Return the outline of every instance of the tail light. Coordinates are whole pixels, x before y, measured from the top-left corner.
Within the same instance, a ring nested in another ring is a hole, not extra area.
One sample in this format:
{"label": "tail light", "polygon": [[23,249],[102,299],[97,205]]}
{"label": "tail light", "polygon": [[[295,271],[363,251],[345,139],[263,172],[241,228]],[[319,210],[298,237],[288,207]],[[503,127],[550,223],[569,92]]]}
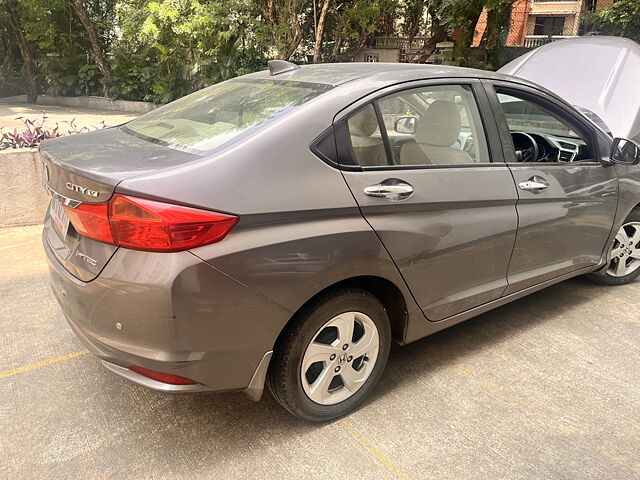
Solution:
{"label": "tail light", "polygon": [[82,204],[76,208],[65,207],[66,213],[74,227],[80,234],[99,241],[139,250],[162,252],[175,252],[194,248],[222,240],[230,230],[238,221],[237,217],[204,210],[118,194],[107,203],[101,204]]}

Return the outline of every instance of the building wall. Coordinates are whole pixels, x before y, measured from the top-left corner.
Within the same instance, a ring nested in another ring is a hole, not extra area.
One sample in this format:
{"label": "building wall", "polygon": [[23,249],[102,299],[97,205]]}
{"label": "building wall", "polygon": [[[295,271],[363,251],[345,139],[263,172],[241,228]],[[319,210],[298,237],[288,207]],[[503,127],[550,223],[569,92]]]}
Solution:
{"label": "building wall", "polygon": [[[511,22],[506,42],[506,46],[524,46],[526,36],[533,35],[537,17],[559,16],[565,18],[563,36],[578,36],[583,0],[577,0],[544,2],[532,0],[516,0],[512,6]],[[487,13],[484,9],[478,22],[474,36],[473,46],[478,46],[485,31],[487,22]],[[609,7],[615,0],[597,0],[597,10]]]}
{"label": "building wall", "polygon": [[530,0],[516,0],[513,5],[512,9],[510,29],[508,34],[506,46],[522,46],[524,43],[524,39],[526,32],[527,19],[531,8],[531,4]]}
{"label": "building wall", "polygon": [[596,3],[596,11],[604,10],[610,8],[614,4],[616,0],[597,0]]}
{"label": "building wall", "polygon": [[539,2],[533,1],[531,5],[531,9],[527,24],[527,35],[534,35],[535,18],[541,16],[541,17],[556,16],[565,18],[563,35],[568,36],[574,36],[578,35],[580,19],[580,15],[582,8],[582,0],[575,1],[553,2]]}
{"label": "building wall", "polygon": [[581,8],[581,1],[553,2],[539,2],[533,1],[531,5],[530,15],[574,15],[580,12]]}
{"label": "building wall", "polygon": [[395,63],[399,62],[400,54],[400,49],[376,48],[364,48],[359,54],[355,56],[354,61],[358,62],[362,62],[367,61],[368,56],[372,55],[376,58],[378,62],[391,62]]}
{"label": "building wall", "polygon": [[[507,35],[506,46],[522,46],[524,42],[524,37],[526,33],[528,12],[529,14],[531,0],[517,0],[513,3],[510,23],[510,27]],[[486,29],[487,21],[487,11],[484,9],[478,21],[474,35],[473,46],[478,46]]]}

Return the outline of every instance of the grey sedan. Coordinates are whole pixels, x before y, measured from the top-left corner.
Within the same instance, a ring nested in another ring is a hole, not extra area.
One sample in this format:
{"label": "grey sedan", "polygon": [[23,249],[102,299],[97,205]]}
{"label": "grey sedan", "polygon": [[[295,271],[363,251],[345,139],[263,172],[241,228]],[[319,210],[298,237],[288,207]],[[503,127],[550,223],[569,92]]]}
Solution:
{"label": "grey sedan", "polygon": [[274,60],[269,70],[229,80],[190,95],[118,127],[46,141],[42,146],[46,188],[52,197],[43,234],[53,291],[74,332],[108,369],[138,384],[169,393],[240,390],[258,401],[266,384],[279,403],[295,415],[313,421],[331,420],[351,411],[370,394],[383,373],[392,340],[401,346],[568,278],[586,274],[599,283],[614,285],[632,282],[640,272],[640,146],[631,140],[613,138],[564,100],[531,82],[502,74],[449,67],[397,64],[341,64],[302,66]]}

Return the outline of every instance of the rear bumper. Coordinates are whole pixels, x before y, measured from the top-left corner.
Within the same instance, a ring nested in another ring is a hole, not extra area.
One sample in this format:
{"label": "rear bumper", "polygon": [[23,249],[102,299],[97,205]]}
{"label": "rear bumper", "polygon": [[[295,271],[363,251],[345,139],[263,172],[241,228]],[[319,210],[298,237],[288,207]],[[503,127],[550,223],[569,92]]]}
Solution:
{"label": "rear bumper", "polygon": [[[90,282],[82,282],[68,273],[56,259],[45,238],[44,247],[47,254],[52,290],[73,331],[92,353],[99,357],[108,369],[142,386],[169,393],[245,390],[254,398],[259,396],[271,351],[279,333],[292,313],[262,295],[232,279],[188,252],[164,254],[118,249],[98,277]],[[198,385],[169,385],[147,378],[128,369],[132,364],[194,380]]]}

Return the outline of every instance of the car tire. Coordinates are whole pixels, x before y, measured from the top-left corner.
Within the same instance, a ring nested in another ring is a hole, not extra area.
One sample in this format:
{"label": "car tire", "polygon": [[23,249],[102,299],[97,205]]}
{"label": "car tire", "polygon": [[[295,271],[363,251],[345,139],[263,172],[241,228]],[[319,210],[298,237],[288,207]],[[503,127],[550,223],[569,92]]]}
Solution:
{"label": "car tire", "polygon": [[307,304],[284,330],[275,348],[267,380],[268,387],[279,404],[297,417],[314,422],[323,422],[341,417],[353,410],[367,398],[379,380],[384,370],[390,349],[391,333],[387,312],[381,302],[366,290],[348,287],[336,289],[321,295]]}
{"label": "car tire", "polygon": [[[640,249],[640,209],[635,209],[629,215],[618,232],[609,252],[610,260],[609,265],[598,272],[588,275],[590,279],[596,283],[606,285],[624,285],[633,282],[640,274],[640,258],[636,258]],[[624,261],[623,269],[618,270],[621,261]],[[625,246],[620,243],[622,239],[626,240]],[[630,269],[629,273],[625,273],[624,268]]]}

